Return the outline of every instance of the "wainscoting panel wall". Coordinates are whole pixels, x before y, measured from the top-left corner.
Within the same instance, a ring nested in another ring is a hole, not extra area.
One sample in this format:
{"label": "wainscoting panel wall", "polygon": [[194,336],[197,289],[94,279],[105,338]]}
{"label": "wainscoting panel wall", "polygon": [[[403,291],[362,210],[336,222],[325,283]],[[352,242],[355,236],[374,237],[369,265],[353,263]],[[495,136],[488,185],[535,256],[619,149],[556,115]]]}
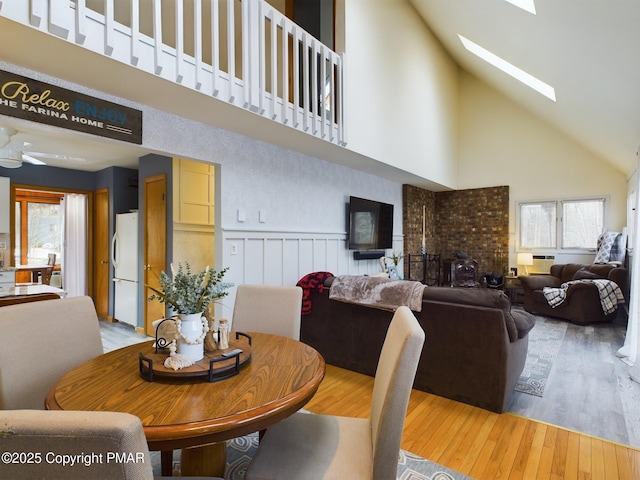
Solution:
{"label": "wainscoting panel wall", "polygon": [[[328,271],[336,275],[373,275],[380,272],[379,260],[354,260],[353,251],[347,249],[347,237],[345,232],[312,232],[306,233],[296,232],[223,229],[223,261],[219,268],[230,267],[225,279],[236,286],[242,284],[294,285],[306,274],[317,271]],[[223,301],[222,316],[231,317],[236,288],[232,288],[228,297]],[[394,248],[386,251],[387,256],[393,251],[402,253],[403,235],[394,235]]]}

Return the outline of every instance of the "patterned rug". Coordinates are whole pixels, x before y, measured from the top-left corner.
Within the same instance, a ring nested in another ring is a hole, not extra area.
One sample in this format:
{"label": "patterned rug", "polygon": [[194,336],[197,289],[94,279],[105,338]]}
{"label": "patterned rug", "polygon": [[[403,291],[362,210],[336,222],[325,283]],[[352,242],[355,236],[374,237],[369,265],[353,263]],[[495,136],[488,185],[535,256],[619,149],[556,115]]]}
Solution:
{"label": "patterned rug", "polygon": [[[467,480],[471,478],[418,456],[405,451],[401,449],[398,463],[397,480]],[[225,480],[243,480],[246,469],[258,445],[258,435],[256,433],[227,442],[227,464],[225,476]],[[160,476],[160,457],[159,452],[151,452],[155,476]],[[179,475],[179,451],[175,451],[174,456],[174,476]]]}
{"label": "patterned rug", "polygon": [[533,329],[529,332],[529,342],[527,358],[523,371],[514,389],[516,391],[540,397],[542,397],[547,380],[552,369],[555,358],[563,341],[568,325],[566,322],[547,318],[536,315],[536,324]]}

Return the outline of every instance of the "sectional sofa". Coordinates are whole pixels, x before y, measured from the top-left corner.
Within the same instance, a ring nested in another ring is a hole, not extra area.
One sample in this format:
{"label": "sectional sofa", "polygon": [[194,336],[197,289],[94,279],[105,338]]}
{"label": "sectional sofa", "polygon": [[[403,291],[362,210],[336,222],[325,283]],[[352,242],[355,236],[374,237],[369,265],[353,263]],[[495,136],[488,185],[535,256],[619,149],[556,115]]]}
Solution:
{"label": "sectional sofa", "polygon": [[[421,311],[413,311],[427,335],[414,384],[414,388],[496,412],[505,410],[525,363],[528,347],[528,333],[535,324],[535,317],[521,310],[512,310],[509,299],[502,291],[484,288],[426,287],[422,295]],[[329,293],[334,277],[326,279],[323,291],[314,290],[308,297],[311,303],[310,312],[301,317],[301,340],[319,351],[327,363],[369,375],[375,375],[380,352],[393,312],[388,310],[330,299]]]}

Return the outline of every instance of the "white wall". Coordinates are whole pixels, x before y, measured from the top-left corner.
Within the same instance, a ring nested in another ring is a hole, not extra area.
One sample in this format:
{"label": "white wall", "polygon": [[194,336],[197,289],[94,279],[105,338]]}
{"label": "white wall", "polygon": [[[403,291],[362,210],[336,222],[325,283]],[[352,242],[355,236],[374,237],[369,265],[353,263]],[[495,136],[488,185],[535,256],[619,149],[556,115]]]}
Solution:
{"label": "white wall", "polygon": [[[56,85],[141,110],[143,114],[143,147],[151,152],[212,163],[219,166],[216,175],[217,186],[215,241],[217,268],[229,266],[228,281],[235,283],[293,284],[305,274],[319,270],[328,270],[337,275],[375,273],[380,270],[376,260],[355,261],[346,246],[346,203],[351,195],[394,204],[394,250],[402,251],[402,185],[397,183],[277,146],[171,114],[12,65],[0,62],[0,68]],[[245,213],[246,221],[238,222],[238,208]],[[231,256],[230,243],[238,246],[238,254]],[[260,222],[259,210],[264,210],[265,222]],[[232,305],[232,298],[225,300],[225,305]],[[102,142],[98,147],[105,148]]]}
{"label": "white wall", "polygon": [[[548,200],[597,196],[609,196],[607,229],[620,231],[626,224],[627,183],[625,175],[603,159],[585,149],[572,139],[524,109],[470,74],[463,72],[460,76],[460,128],[458,188],[462,189],[500,185],[510,185],[510,265],[515,267],[514,246],[516,242],[515,207],[517,202],[527,200]],[[557,263],[582,260],[573,256],[559,257]],[[583,260],[593,259],[592,254]]]}
{"label": "white wall", "polygon": [[[144,113],[144,145],[173,155],[214,163],[220,166],[216,174],[218,197],[216,205],[216,268],[230,267],[226,280],[238,285],[244,283],[282,285],[293,285],[305,274],[315,271],[329,271],[335,274],[370,274],[379,271],[377,260],[355,261],[346,244],[346,206],[349,194],[394,204],[394,250],[402,251],[402,185],[397,183],[334,164],[273,145],[142,106]],[[218,315],[229,316],[234,300],[234,290],[217,309]],[[244,215],[244,221],[239,220],[238,211]],[[260,222],[260,210],[264,221]]]}
{"label": "white wall", "polygon": [[386,0],[338,0],[336,7],[339,15],[344,14],[345,32],[338,31],[336,51],[345,53],[345,124],[349,149],[449,187],[455,184],[457,147],[458,83],[458,68],[408,2]]}

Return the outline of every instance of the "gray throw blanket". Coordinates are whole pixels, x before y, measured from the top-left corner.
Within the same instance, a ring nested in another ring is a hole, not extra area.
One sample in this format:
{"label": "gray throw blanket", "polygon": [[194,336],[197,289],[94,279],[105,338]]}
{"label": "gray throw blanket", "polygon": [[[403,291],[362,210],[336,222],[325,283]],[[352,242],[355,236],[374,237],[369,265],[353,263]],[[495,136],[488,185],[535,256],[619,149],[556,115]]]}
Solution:
{"label": "gray throw blanket", "polygon": [[550,306],[554,308],[561,304],[566,298],[568,288],[572,285],[578,283],[589,283],[593,284],[597,287],[603,312],[607,315],[615,311],[618,305],[625,302],[624,296],[618,285],[614,281],[603,279],[582,279],[580,280],[575,280],[563,283],[559,288],[544,287],[543,293]]}
{"label": "gray throw blanket", "polygon": [[422,307],[422,297],[425,286],[419,282],[413,281],[392,280],[383,277],[351,276],[336,276],[331,286],[329,294],[330,299],[339,301],[367,306],[392,311],[401,306],[408,306],[411,310],[420,312]]}

